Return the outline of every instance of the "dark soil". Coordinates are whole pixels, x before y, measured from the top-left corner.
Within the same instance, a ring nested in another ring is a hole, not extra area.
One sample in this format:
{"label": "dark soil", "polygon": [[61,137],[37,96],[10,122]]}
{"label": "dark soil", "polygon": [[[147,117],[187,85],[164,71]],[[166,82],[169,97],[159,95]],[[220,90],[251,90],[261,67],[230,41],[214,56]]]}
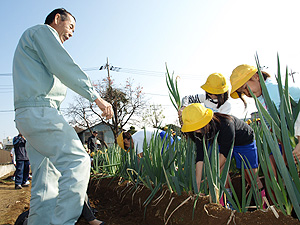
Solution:
{"label": "dark soil", "polygon": [[[141,187],[137,190],[133,188],[132,184],[128,183],[119,184],[117,180],[110,179],[94,180],[90,181],[89,190],[90,204],[98,210],[96,217],[101,220],[105,221],[107,225],[156,225],[165,224],[168,219],[168,224],[182,224],[187,225],[203,224],[208,225],[231,224],[245,224],[249,225],[256,224],[280,224],[299,225],[300,222],[290,216],[284,216],[280,211],[278,220],[271,211],[256,210],[256,211],[244,213],[238,213],[224,208],[220,205],[216,204],[210,204],[208,197],[200,197],[197,202],[193,221],[193,208],[194,202],[189,195],[185,194],[178,196],[172,194],[166,189],[162,190],[154,197],[152,202],[148,204],[146,212],[143,204],[150,194],[150,191]],[[13,225],[18,215],[29,208],[30,194],[30,187],[19,190],[14,190],[14,182],[8,178],[4,180],[0,180],[0,225]],[[89,224],[82,218],[77,223],[77,225]],[[186,203],[180,206],[186,199]]]}
{"label": "dark soil", "polygon": [[[89,195],[98,212],[96,217],[110,225],[134,225],[158,225],[168,223],[166,224],[187,225],[194,225],[199,224],[203,225],[230,224],[245,224],[249,225],[256,224],[300,224],[300,222],[290,216],[285,216],[279,211],[279,219],[275,217],[271,210],[264,211],[260,210],[244,213],[238,213],[225,208],[218,204],[209,204],[209,197],[199,197],[196,206],[193,220],[193,210],[194,200],[187,193],[180,196],[174,194],[170,194],[169,190],[165,189],[161,191],[154,197],[152,202],[148,204],[146,212],[143,204],[150,194],[150,191],[145,188],[134,189],[132,184],[128,183],[119,184],[118,180],[108,179],[92,180],[89,189]],[[81,219],[78,224],[85,224]],[[185,200],[186,204],[182,204]]]}

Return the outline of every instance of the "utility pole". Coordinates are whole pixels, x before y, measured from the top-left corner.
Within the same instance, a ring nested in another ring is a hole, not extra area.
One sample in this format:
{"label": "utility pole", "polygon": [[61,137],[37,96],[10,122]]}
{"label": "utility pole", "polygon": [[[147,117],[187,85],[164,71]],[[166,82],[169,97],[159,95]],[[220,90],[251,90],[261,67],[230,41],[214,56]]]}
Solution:
{"label": "utility pole", "polygon": [[110,77],[110,72],[108,71],[110,71],[108,58],[107,56],[107,62],[105,66],[107,70],[108,74],[109,79]]}
{"label": "utility pole", "polygon": [[108,89],[110,93],[112,89],[111,84],[112,84],[110,74],[110,69],[108,57],[107,56],[107,61],[105,67],[107,69],[108,77]]}

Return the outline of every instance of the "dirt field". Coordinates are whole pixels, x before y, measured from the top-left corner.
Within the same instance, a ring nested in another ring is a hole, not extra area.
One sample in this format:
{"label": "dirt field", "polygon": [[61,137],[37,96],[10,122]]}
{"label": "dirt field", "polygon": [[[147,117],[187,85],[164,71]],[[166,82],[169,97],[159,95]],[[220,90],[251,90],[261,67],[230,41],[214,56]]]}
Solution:
{"label": "dirt field", "polygon": [[[155,198],[157,202],[151,202],[147,207],[147,209],[144,220],[144,210],[143,203],[150,194],[149,190],[142,188],[135,192],[131,185],[127,184],[120,186],[117,181],[113,181],[109,179],[97,181],[91,181],[88,191],[92,206],[96,207],[98,211],[96,217],[101,220],[105,221],[107,225],[157,225],[164,224],[168,219],[168,224],[186,225],[201,224],[209,225],[224,224],[245,224],[249,225],[256,224],[279,224],[300,225],[299,221],[289,216],[287,217],[279,212],[280,217],[277,220],[271,211],[264,212],[260,210],[244,213],[235,213],[216,204],[208,204],[208,198],[204,197],[198,200],[194,220],[192,218],[193,201],[188,199],[189,195],[184,195],[180,196],[170,195],[168,191],[161,191]],[[30,197],[30,187],[19,190],[14,190],[14,182],[8,178],[0,181],[0,225],[13,224],[20,213],[28,209]],[[88,224],[84,219],[80,219],[76,225]],[[187,200],[187,203],[176,209],[184,200]]]}
{"label": "dirt field", "polygon": [[[147,207],[144,220],[144,212],[143,202],[148,198],[150,191],[144,188],[139,189],[136,192],[131,185],[124,185],[120,186],[117,181],[113,181],[110,179],[103,179],[105,180],[92,181],[89,190],[89,195],[93,202],[97,207],[101,216],[100,219],[105,221],[109,224],[118,225],[118,224],[137,225],[164,225],[168,220],[168,225],[172,224],[181,225],[195,225],[199,224],[203,225],[236,224],[245,224],[249,225],[260,224],[294,224],[300,225],[299,221],[289,216],[284,216],[280,211],[278,220],[271,211],[267,211],[257,210],[252,212],[242,213],[237,213],[225,208],[218,204],[209,204],[209,197],[201,197],[197,202],[193,220],[192,220],[194,200],[188,200],[189,196],[186,194],[179,196],[172,194],[165,190],[161,191],[154,197],[155,201],[152,201]],[[180,206],[185,200],[186,203]]]}
{"label": "dirt field", "polygon": [[15,186],[14,181],[12,181],[10,177],[5,178],[1,179],[0,180],[0,224],[3,225],[10,224],[14,224],[16,219],[18,215],[25,211],[29,208],[30,196],[30,187],[27,187],[19,190],[15,190]]}

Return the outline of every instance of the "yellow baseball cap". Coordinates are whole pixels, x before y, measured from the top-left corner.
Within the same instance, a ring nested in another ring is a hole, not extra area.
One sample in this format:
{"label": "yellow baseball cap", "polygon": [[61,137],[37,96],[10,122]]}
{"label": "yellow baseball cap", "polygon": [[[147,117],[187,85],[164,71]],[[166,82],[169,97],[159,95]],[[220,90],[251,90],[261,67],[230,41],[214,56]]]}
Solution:
{"label": "yellow baseball cap", "polygon": [[183,125],[181,129],[182,132],[190,132],[198,130],[205,126],[212,120],[213,116],[213,112],[211,109],[205,108],[202,104],[198,103],[193,103],[183,109],[182,115]]}
{"label": "yellow baseball cap", "polygon": [[124,150],[126,151],[124,147],[123,132],[122,132],[118,135],[117,139],[117,142],[120,147]]}
{"label": "yellow baseball cap", "polygon": [[238,94],[237,94],[236,90],[243,86],[254,74],[258,71],[256,67],[245,64],[244,64],[237,66],[233,71],[230,77],[231,86],[232,86],[230,94],[231,97],[235,99],[239,98]]}
{"label": "yellow baseball cap", "polygon": [[224,76],[220,73],[214,73],[210,75],[209,76],[207,79],[205,84],[201,86],[202,89],[209,93],[214,94],[222,94],[228,91],[229,88],[226,82],[226,80]]}

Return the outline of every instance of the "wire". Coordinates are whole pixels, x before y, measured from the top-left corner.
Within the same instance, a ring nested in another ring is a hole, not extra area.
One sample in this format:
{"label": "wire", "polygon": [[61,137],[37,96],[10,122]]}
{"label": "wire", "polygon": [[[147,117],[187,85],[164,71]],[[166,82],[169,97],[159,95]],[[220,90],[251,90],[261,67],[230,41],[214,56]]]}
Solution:
{"label": "wire", "polygon": [[97,67],[92,67],[90,68],[82,68],[83,71],[95,71],[100,69]]}
{"label": "wire", "polygon": [[[0,113],[8,113],[13,112],[16,110],[0,110]],[[161,105],[159,106],[166,107],[173,107],[173,105]],[[69,109],[67,108],[60,108],[61,111]]]}
{"label": "wire", "polygon": [[14,112],[14,110],[0,110],[0,113],[5,112]]}
{"label": "wire", "polygon": [[3,73],[1,74],[0,75],[1,76],[12,76],[12,73]]}
{"label": "wire", "polygon": [[[121,72],[126,73],[139,75],[144,76],[159,77],[163,77],[165,76],[165,72],[152,71],[144,70],[135,69],[125,68],[119,68],[119,70],[112,72]],[[177,76],[183,79],[198,80],[202,80],[201,76],[200,75],[188,74],[181,74]]]}
{"label": "wire", "polygon": [[[135,74],[144,76],[159,77],[163,77],[165,76],[165,72],[154,71],[148,70],[135,69],[129,68],[116,67],[110,66],[110,69],[112,72],[121,73],[119,72],[124,73]],[[194,78],[196,77],[200,77],[199,75],[191,74],[180,74],[180,76],[179,77],[184,79],[187,78],[197,80],[202,80],[199,78]],[[99,67],[82,68],[83,71],[93,71],[102,70],[106,67],[101,66],[99,70]],[[0,76],[12,76],[12,73],[2,73]]]}
{"label": "wire", "polygon": [[145,76],[149,76],[154,77],[152,76],[159,77],[164,77],[164,73],[162,72],[155,71],[151,71],[135,69],[124,68],[121,68],[115,72],[121,72],[125,73],[136,74]]}
{"label": "wire", "polygon": [[159,94],[155,93],[143,93],[146,94],[151,95],[164,96],[168,97],[168,95]]}
{"label": "wire", "polygon": [[[109,67],[112,72],[120,73],[125,73],[134,74],[142,76],[157,77],[163,77],[165,76],[165,72],[154,71],[148,70],[135,69],[129,68],[123,68],[119,67],[109,66]],[[0,85],[0,94],[8,93],[12,93],[13,91],[12,85]],[[188,74],[184,75],[185,74],[181,74],[179,77],[182,79],[197,80],[203,80],[199,78],[202,76]],[[106,69],[106,65],[104,66],[98,67],[82,68],[84,72],[85,71],[95,71],[102,70]],[[2,73],[0,76],[12,76],[12,73]],[[150,93],[146,93],[144,94],[163,96],[169,96],[167,95],[155,94]],[[11,90],[9,91],[3,91],[5,90]]]}

